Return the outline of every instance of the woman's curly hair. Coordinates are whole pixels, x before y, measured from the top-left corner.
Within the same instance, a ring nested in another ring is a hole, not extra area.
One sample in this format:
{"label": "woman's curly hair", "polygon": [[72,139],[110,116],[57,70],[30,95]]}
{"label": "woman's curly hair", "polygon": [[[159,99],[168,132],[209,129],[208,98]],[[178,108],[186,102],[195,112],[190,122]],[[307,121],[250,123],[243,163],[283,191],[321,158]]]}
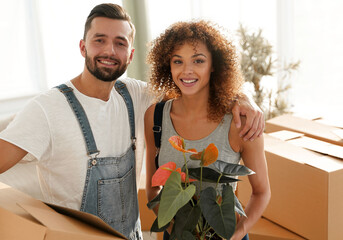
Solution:
{"label": "woman's curly hair", "polygon": [[235,48],[232,43],[225,38],[215,26],[213,23],[201,20],[202,21],[178,22],[172,25],[163,33],[152,42],[151,49],[147,57],[147,61],[151,66],[150,70],[149,83],[150,90],[157,96],[164,96],[165,100],[179,97],[181,93],[180,89],[175,85],[171,75],[171,69],[170,64],[171,56],[175,48],[187,42],[195,46],[199,41],[205,44],[212,55],[212,66],[214,70],[211,74],[210,79],[210,94],[208,108],[208,119],[214,121],[220,121],[225,114],[231,112],[232,107],[234,102],[241,94],[240,90],[243,82],[243,80]]}

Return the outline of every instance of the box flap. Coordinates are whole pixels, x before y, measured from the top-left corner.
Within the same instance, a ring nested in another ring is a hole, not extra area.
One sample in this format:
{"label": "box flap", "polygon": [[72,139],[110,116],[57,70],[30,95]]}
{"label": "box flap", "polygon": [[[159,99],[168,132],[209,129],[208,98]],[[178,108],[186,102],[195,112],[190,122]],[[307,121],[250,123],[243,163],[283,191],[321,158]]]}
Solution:
{"label": "box flap", "polygon": [[52,204],[46,204],[49,206],[55,210],[55,211],[64,215],[72,217],[88,224],[111,234],[118,237],[125,239],[125,236],[123,235],[119,232],[115,230],[106,223],[101,219],[95,215],[80,211],[60,206]]}
{"label": "box flap", "polygon": [[332,126],[343,129],[343,120],[342,116],[341,118],[332,119],[334,118],[331,119],[328,119],[324,117],[323,118],[317,119],[315,121],[323,124]]}
{"label": "box flap", "polygon": [[50,230],[52,231],[65,233],[68,234],[77,234],[81,236],[85,235],[103,237],[107,237],[111,236],[114,239],[123,239],[121,238],[116,238],[108,233],[103,231],[71,217],[58,213],[48,206],[42,202],[38,201],[33,203],[28,204],[22,203],[17,203],[19,205]]}
{"label": "box flap", "polygon": [[36,223],[40,224],[39,222],[28,213],[16,204],[16,203],[19,199],[21,202],[29,203],[36,202],[40,202],[40,201],[33,198],[7,185],[0,182],[0,206],[5,209],[19,216]]}
{"label": "box flap", "polygon": [[343,159],[343,147],[329,143],[319,140],[304,136],[299,138],[289,140],[287,141],[293,144],[310,150],[324,154],[333,156],[338,158]]}
{"label": "box flap", "polygon": [[[288,140],[290,141],[284,141],[269,135],[270,134],[264,134],[265,144],[265,151],[266,151],[298,163],[306,164],[324,171],[329,172],[335,171],[343,169],[343,161],[327,156],[324,158],[322,154],[311,151],[299,146],[293,144],[292,142],[298,139]],[[302,138],[298,138],[301,139],[304,137],[300,137]]]}
{"label": "box flap", "polygon": [[0,239],[13,240],[23,239],[28,240],[44,240],[46,233],[46,227],[39,224],[26,219],[17,215],[12,212],[0,207]]}
{"label": "box flap", "polygon": [[280,130],[282,131],[278,131],[270,133],[269,134],[269,135],[284,141],[293,139],[298,138],[302,136],[305,136],[303,135],[305,134],[296,132],[285,130]]}
{"label": "box flap", "polygon": [[43,240],[111,240],[122,239],[110,235],[104,236],[89,234],[81,234],[69,232],[64,232],[47,229],[47,233],[45,239]]}
{"label": "box flap", "polygon": [[316,168],[321,169],[327,172],[332,172],[336,171],[341,170],[343,169],[343,163],[341,160],[332,158],[328,156],[322,156],[314,158],[307,162],[305,163]]}
{"label": "box flap", "polygon": [[266,134],[264,135],[265,147],[265,151],[267,151],[283,157],[299,163],[303,163],[307,162],[307,159],[313,159],[314,157],[318,157],[322,156],[321,154],[310,151],[294,145],[269,135],[270,134]]}
{"label": "box flap", "polygon": [[322,124],[318,122],[286,114],[270,119],[266,123],[266,133],[274,132],[281,130],[288,130],[303,133],[307,136],[315,138],[338,145],[343,146],[343,140],[333,132],[340,128],[328,125]]}
{"label": "box flap", "polygon": [[331,131],[339,137],[339,138],[343,139],[343,129],[336,129]]}

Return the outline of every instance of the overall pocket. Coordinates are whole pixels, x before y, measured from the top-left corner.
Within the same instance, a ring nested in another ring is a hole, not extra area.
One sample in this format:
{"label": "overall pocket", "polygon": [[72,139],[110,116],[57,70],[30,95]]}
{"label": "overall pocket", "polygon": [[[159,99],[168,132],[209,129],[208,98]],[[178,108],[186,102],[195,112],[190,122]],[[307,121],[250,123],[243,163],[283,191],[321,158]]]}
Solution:
{"label": "overall pocket", "polygon": [[98,216],[102,218],[105,222],[109,223],[118,222],[118,221],[122,222],[126,221],[130,216],[131,218],[136,214],[134,214],[136,206],[135,189],[134,168],[131,168],[123,177],[119,178],[107,179],[103,179],[98,181]]}

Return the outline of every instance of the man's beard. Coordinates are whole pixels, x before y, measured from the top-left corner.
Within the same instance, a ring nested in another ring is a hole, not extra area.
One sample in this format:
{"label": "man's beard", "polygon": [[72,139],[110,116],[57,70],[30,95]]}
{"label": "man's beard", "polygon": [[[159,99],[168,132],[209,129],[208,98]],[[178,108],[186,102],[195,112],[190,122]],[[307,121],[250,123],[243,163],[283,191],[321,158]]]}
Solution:
{"label": "man's beard", "polygon": [[93,62],[92,60],[87,54],[87,50],[86,53],[86,66],[88,70],[93,76],[102,81],[106,82],[110,82],[114,81],[124,74],[128,66],[127,62],[126,64],[121,65],[121,61],[117,59],[116,60],[118,63],[118,68],[114,70],[115,69],[103,67],[101,68],[97,67],[96,63],[97,65],[96,57]]}

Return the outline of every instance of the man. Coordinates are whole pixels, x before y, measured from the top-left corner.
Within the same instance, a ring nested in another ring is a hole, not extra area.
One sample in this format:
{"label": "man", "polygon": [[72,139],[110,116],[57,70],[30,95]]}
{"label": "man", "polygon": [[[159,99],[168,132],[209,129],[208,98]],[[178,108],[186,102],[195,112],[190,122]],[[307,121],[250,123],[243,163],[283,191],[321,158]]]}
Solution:
{"label": "man", "polygon": [[[146,84],[141,81],[127,78],[116,81],[125,72],[133,57],[134,51],[133,45],[135,29],[128,14],[120,6],[113,4],[100,4],[93,9],[87,19],[85,26],[84,36],[79,45],[81,53],[85,60],[84,70],[81,74],[65,84],[50,90],[36,97],[22,110],[5,130],[0,133],[0,173],[4,172],[22,159],[35,159],[37,163],[37,170],[44,201],[88,212],[97,215],[114,228],[122,233],[130,239],[142,239],[141,235],[137,197],[137,187],[142,165],[144,142],[143,114],[152,101],[146,92]],[[250,102],[242,100],[235,108],[236,119],[239,119],[239,111],[248,118],[246,128],[243,133],[247,139],[256,137],[263,132],[263,114],[249,106]]]}

